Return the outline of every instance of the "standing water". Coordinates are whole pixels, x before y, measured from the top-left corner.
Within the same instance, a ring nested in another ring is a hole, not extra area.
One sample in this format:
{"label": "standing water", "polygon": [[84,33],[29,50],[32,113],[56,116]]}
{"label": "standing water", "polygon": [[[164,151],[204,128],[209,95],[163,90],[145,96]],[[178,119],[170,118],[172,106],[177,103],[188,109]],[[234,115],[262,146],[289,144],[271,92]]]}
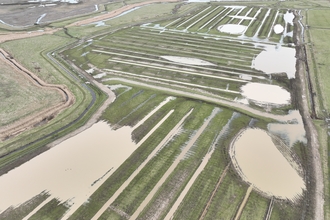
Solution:
{"label": "standing water", "polygon": [[132,128],[128,127],[124,127],[115,131],[105,122],[98,122],[88,129],[73,137],[63,142],[19,167],[0,177],[0,198],[7,198],[0,200],[0,213],[12,205],[14,207],[45,191],[63,202],[70,201],[68,205],[71,205],[70,211],[75,209],[85,202],[89,197],[130,155],[135,149],[135,145],[131,139]]}
{"label": "standing water", "polygon": [[302,194],[306,187],[303,179],[293,167],[297,167],[297,164],[293,161],[289,162],[277,148],[274,144],[271,137],[265,131],[258,129],[254,129],[248,128],[239,134],[230,146],[230,156],[237,171],[243,180],[253,185],[257,189],[269,196],[274,196],[281,199],[288,199],[293,201],[298,196]]}

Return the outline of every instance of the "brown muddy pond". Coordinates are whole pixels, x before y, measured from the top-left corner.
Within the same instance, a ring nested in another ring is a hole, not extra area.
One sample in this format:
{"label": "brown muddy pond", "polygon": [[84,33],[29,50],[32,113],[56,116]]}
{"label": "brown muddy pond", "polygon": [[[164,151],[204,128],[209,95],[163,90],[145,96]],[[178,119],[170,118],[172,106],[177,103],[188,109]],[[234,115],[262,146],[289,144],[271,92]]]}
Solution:
{"label": "brown muddy pond", "polygon": [[289,163],[288,161],[275,145],[270,135],[265,130],[248,128],[239,133],[231,144],[229,153],[236,170],[242,178],[245,181],[253,185],[254,188],[269,196],[274,196],[281,199],[288,199],[293,201],[296,197],[302,194],[306,187],[303,179],[295,168],[299,168],[299,165],[292,161]]}
{"label": "brown muddy pond", "polygon": [[44,191],[49,192],[51,197],[55,197],[64,202],[68,201],[72,211],[85,202],[89,197],[130,155],[136,149],[136,145],[132,142],[131,137],[132,128],[126,127],[116,130],[112,130],[110,126],[105,122],[98,122],[88,129],[71,138],[64,141],[55,147],[36,157],[28,162],[0,177],[0,198],[6,198],[0,200],[0,213],[11,206],[16,206],[28,200]]}

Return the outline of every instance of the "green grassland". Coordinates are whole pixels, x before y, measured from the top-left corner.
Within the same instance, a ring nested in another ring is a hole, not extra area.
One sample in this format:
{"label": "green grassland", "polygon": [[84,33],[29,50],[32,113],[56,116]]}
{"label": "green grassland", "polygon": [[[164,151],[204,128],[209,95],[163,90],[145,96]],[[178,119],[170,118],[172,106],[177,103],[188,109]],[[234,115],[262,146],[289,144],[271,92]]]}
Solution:
{"label": "green grassland", "polygon": [[[330,13],[329,4],[326,5],[329,7],[316,8],[312,10],[307,10],[305,19],[309,29],[306,30],[306,37],[307,43],[306,47],[307,51],[307,56],[312,82],[316,96],[318,115],[324,118],[329,118],[330,104],[330,91],[328,86],[330,82],[330,78],[328,75],[330,62],[329,55],[330,51],[329,46],[329,40],[326,35],[330,34],[329,30],[330,26],[328,22],[330,20],[329,11]],[[330,218],[330,202],[329,198],[330,194],[330,187],[329,183],[330,179],[330,173],[329,169],[330,165],[329,158],[330,147],[329,136],[327,133],[329,129],[325,126],[329,123],[326,121],[324,126],[322,122],[316,122],[319,132],[319,138],[321,147],[320,152],[322,160],[325,189],[325,219]],[[320,4],[322,2],[314,2]]]}
{"label": "green grassland", "polygon": [[13,68],[4,62],[5,61],[0,60],[1,67],[0,74],[0,87],[3,88],[0,92],[0,100],[2,100],[0,104],[0,126],[4,126],[14,122],[20,119],[40,111],[51,106],[54,106],[64,101],[60,93],[55,90],[51,90],[44,88],[40,87],[35,84],[30,80],[28,75]]}
{"label": "green grassland", "polygon": [[[240,87],[248,82],[255,82],[280,85],[290,90],[290,84],[287,79],[262,79],[263,73],[250,67],[253,58],[263,50],[249,41],[235,40],[232,35],[219,33],[215,28],[230,21],[234,24],[240,21],[230,18],[239,11],[234,10],[220,21],[215,21],[213,29],[201,28],[215,13],[206,14],[219,6],[217,12],[225,9],[222,4],[185,4],[180,2],[144,6],[120,17],[105,21],[105,26],[90,25],[81,27],[70,27],[53,35],[8,42],[1,45],[26,67],[34,72],[36,67],[40,68],[39,77],[47,82],[66,85],[75,96],[75,103],[47,124],[33,129],[0,144],[0,149],[4,154],[32,142],[29,147],[0,159],[0,167],[10,164],[17,158],[39,150],[48,143],[74,130],[85,123],[107,97],[93,85],[89,87],[95,94],[96,102],[82,118],[78,118],[88,107],[92,100],[91,92],[81,85],[87,80],[71,76],[50,61],[47,53],[56,49],[54,55],[59,63],[76,75],[69,61],[84,70],[88,70],[93,66],[97,68],[91,76],[108,71],[108,75],[99,80],[110,78],[127,78],[142,82],[149,77],[155,77],[157,82],[148,82],[161,87],[174,87],[200,94],[210,93],[229,100],[240,98]],[[174,219],[199,219],[207,203],[211,202],[204,219],[233,219],[249,187],[238,175],[230,163],[228,149],[231,141],[240,130],[247,127],[252,117],[214,104],[191,98],[176,96],[132,132],[132,139],[138,144],[158,122],[173,109],[174,111],[93,194],[69,219],[91,219],[94,215],[144,161],[179,121],[192,109],[194,110],[185,121],[180,131],[170,141],[166,143],[136,176],[102,215],[101,219],[123,219],[133,214],[170,166],[196,132],[215,108],[221,108],[220,112],[212,119],[205,131],[197,140],[184,158],[161,186],[150,202],[140,214],[139,219],[147,219],[157,211],[160,219],[164,218],[196,170],[215,140],[215,150],[205,168],[197,178],[174,215]],[[119,129],[123,126],[134,126],[166,98],[172,94],[126,84],[132,89],[121,88],[115,91],[117,98],[103,113],[101,120],[105,120],[115,129]],[[319,10],[308,12],[308,23],[311,27],[308,33],[312,51],[309,55],[316,73],[314,81],[315,85],[322,81],[318,90],[321,101],[327,110],[330,105],[327,99],[327,70],[328,58],[323,55],[328,53],[326,33],[327,12]],[[295,205],[287,201],[275,200],[271,219],[310,219],[310,210],[300,212],[305,208],[303,200],[311,199],[305,194]],[[240,219],[263,219],[267,212],[270,199],[252,191]],[[273,5],[270,15],[266,20],[257,37],[265,40],[270,32],[270,43],[279,43],[280,37],[269,31],[277,9],[281,4],[307,6],[309,2],[290,2],[286,3],[264,2],[256,4]],[[57,199],[53,199],[30,219],[59,219],[68,208]],[[165,55],[197,58],[217,64],[217,66],[192,66],[169,62],[162,58]],[[251,38],[255,35],[268,7],[249,5],[238,16],[242,16],[252,8],[251,17],[261,7],[262,11],[246,32],[246,36]],[[326,134],[322,133],[320,137],[323,149],[324,167],[328,165],[327,154],[329,147]],[[211,201],[211,195],[227,164],[229,169]],[[54,23],[50,26],[61,27],[79,19],[92,16],[88,15],[82,17]],[[111,11],[121,7],[124,3],[116,2],[104,6],[104,11]],[[261,118],[253,126],[266,129],[268,121]],[[281,12],[275,23],[280,23],[284,25],[283,16],[287,9],[280,8]],[[162,31],[158,28],[177,20],[168,27],[179,31]],[[301,159],[304,158],[303,146],[294,147]],[[288,107],[275,109],[272,113],[281,114],[287,113]],[[240,78],[240,74],[252,75],[252,80],[245,81]],[[56,134],[34,143],[40,137],[44,136],[58,130]],[[11,212],[16,216],[28,211],[15,210]],[[329,201],[326,201],[326,217],[329,216]],[[209,10],[194,18],[192,17],[210,6]],[[69,122],[74,122],[72,126],[59,130]],[[35,204],[44,200],[46,198],[37,198]],[[104,84],[117,84],[115,80]],[[327,188],[325,198],[329,198],[329,192]],[[176,26],[192,18],[180,27]],[[90,36],[94,36],[91,41],[86,41]],[[325,177],[330,173],[325,168]],[[137,1],[133,0],[125,2],[129,4]],[[135,26],[150,22],[149,25]],[[187,33],[181,31],[188,27]],[[218,139],[220,132],[225,133]],[[196,86],[203,86],[195,91]],[[204,34],[210,34],[207,39]],[[69,46],[62,50],[65,44]]]}

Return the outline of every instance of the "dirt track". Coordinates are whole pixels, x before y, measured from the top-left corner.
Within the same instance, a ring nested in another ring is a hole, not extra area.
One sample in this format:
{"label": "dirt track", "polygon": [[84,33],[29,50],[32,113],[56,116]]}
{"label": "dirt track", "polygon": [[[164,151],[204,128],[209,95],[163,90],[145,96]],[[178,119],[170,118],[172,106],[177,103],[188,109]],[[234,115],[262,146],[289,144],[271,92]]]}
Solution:
{"label": "dirt track", "polygon": [[58,91],[62,96],[63,102],[45,109],[37,113],[21,119],[13,123],[6,126],[0,127],[0,141],[16,135],[22,132],[27,129],[31,128],[38,124],[42,122],[46,122],[51,119],[55,117],[58,113],[68,107],[74,103],[74,96],[69,90],[69,89],[62,85],[58,85],[48,84],[43,81],[37,76],[33,73],[25,68],[10,56],[7,52],[0,48],[0,59],[1,59],[8,64],[14,69],[18,70],[20,72],[29,80],[37,86],[48,89]]}
{"label": "dirt track", "polygon": [[54,29],[46,28],[45,30],[39,31],[35,31],[27,32],[29,31],[23,32],[12,32],[9,34],[1,34],[0,37],[0,43],[2,43],[6,41],[21,39],[25,38],[34,37],[46,34],[52,34],[61,29]]}
{"label": "dirt track", "polygon": [[67,27],[84,25],[100,21],[112,18],[117,16],[125,12],[134,8],[139,7],[150,4],[166,2],[178,2],[178,0],[153,0],[149,1],[138,3],[127,5],[124,6],[116,10],[109,12],[109,13],[94,17],[76,22],[73,23],[67,26]]}

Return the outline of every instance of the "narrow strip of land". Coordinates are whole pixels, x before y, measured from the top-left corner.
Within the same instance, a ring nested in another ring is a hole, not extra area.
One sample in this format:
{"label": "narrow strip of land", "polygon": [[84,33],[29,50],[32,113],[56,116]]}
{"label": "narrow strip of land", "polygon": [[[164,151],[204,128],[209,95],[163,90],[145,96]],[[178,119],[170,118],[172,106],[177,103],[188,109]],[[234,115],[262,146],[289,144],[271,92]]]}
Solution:
{"label": "narrow strip of land", "polygon": [[[158,145],[149,155],[145,161],[134,171],[131,175],[120,187],[112,196],[101,208],[94,216],[91,220],[97,220],[102,214],[115,200],[121,193],[129,184],[135,177],[145,166],[157,153],[169,139],[179,131],[182,125],[186,119],[191,113],[193,109],[185,115],[179,122],[167,135]],[[140,143],[143,143],[144,140],[141,140]]]}
{"label": "narrow strip of land", "polygon": [[234,219],[235,220],[239,220],[242,212],[245,206],[251,192],[252,192],[253,187],[252,183],[247,190],[246,194],[238,210]]}
{"label": "narrow strip of land", "polygon": [[201,216],[199,219],[199,220],[203,220],[204,219],[208,209],[212,201],[214,196],[218,189],[221,183],[226,175],[229,168],[231,164],[231,162],[229,162],[229,163],[224,170],[221,175],[217,184],[216,185],[216,186],[211,195],[208,202],[207,201],[206,207],[205,207]]}
{"label": "narrow strip of land", "polygon": [[133,220],[137,218],[140,213],[147,205],[151,200],[158,190],[165,182],[166,180],[178,165],[185,155],[193,145],[206,128],[210,122],[214,117],[217,113],[217,111],[213,111],[211,114],[199,129],[196,133],[190,140],[188,143],[182,150],[175,160],[162,177],[150,192],[140,205],[133,214],[130,219]]}

